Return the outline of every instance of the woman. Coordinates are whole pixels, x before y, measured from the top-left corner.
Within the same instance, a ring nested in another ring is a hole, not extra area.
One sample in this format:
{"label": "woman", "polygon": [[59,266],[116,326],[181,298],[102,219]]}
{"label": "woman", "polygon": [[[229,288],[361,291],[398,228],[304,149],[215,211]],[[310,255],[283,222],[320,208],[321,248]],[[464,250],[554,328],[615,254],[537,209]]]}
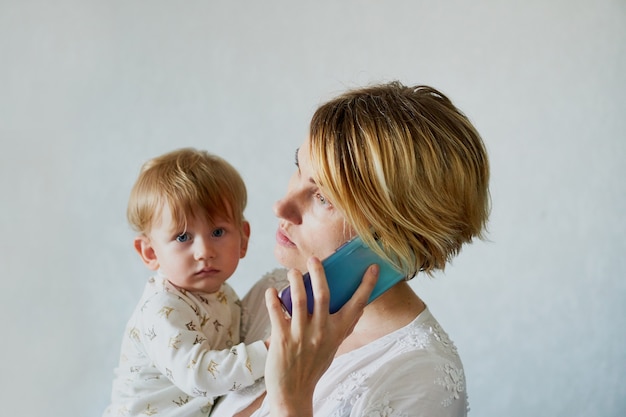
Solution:
{"label": "woman", "polygon": [[[482,235],[489,213],[489,168],[484,144],[472,124],[445,96],[431,87],[407,87],[397,82],[350,91],[321,106],[312,117],[309,136],[296,152],[296,172],[290,180],[286,196],[275,204],[274,211],[279,220],[275,256],[290,272],[276,271],[259,282],[243,300],[248,313],[244,320],[247,341],[266,337],[271,321],[271,339],[265,380],[242,392],[229,394],[218,406],[213,415],[295,416],[465,416],[468,408],[463,367],[453,343],[406,281],[400,282],[363,309],[376,278],[377,266],[370,266],[356,295],[337,314],[328,315],[328,290],[320,261],[356,234],[398,268],[409,280],[419,272],[428,274],[442,268],[465,244]],[[316,297],[314,314],[307,315],[301,270],[310,272]],[[292,287],[293,318],[282,313],[276,289],[286,285],[285,276]]]}

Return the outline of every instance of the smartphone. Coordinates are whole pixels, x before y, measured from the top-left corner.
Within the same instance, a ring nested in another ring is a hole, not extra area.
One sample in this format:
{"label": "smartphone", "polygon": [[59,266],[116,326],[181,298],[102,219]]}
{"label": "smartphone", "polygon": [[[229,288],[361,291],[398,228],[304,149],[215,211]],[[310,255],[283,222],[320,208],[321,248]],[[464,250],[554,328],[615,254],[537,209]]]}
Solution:
{"label": "smartphone", "polygon": [[[337,312],[352,296],[360,284],[363,276],[368,267],[373,264],[378,264],[380,269],[378,281],[368,300],[368,304],[394,285],[400,281],[404,280],[405,276],[373,251],[357,236],[341,246],[332,254],[322,261],[330,293],[330,301],[329,310],[331,314]],[[312,314],[314,301],[310,277],[308,271],[303,276],[307,299],[307,307],[310,314]],[[292,310],[291,287],[287,287],[279,292],[279,297],[286,312],[291,315]]]}

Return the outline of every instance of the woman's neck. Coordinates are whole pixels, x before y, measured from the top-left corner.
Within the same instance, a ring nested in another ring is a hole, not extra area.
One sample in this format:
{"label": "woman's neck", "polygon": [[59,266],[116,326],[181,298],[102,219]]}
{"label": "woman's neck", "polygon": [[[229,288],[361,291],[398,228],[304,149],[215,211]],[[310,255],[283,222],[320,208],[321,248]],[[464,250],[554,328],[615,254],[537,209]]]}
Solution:
{"label": "woman's neck", "polygon": [[359,348],[375,340],[407,325],[412,321],[425,309],[425,305],[406,282],[401,282],[390,289],[366,307],[353,332],[344,341],[337,352],[337,356]]}

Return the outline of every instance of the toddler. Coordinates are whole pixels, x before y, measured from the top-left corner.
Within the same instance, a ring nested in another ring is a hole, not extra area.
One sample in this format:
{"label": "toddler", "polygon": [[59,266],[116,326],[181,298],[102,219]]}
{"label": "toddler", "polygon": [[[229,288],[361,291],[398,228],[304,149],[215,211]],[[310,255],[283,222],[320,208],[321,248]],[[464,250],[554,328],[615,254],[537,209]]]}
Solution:
{"label": "toddler", "polygon": [[129,223],[138,234],[134,241],[134,247],[146,266],[155,273],[148,281],[140,300],[128,322],[122,342],[120,363],[115,372],[111,403],[105,411],[104,416],[207,416],[216,397],[252,384],[263,375],[267,349],[264,340],[247,345],[239,342],[241,304],[235,292],[226,282],[246,253],[251,229],[243,214],[247,201],[246,187],[238,172],[226,161],[205,151],[184,148],[162,155],[145,163],[131,192],[127,212]]}

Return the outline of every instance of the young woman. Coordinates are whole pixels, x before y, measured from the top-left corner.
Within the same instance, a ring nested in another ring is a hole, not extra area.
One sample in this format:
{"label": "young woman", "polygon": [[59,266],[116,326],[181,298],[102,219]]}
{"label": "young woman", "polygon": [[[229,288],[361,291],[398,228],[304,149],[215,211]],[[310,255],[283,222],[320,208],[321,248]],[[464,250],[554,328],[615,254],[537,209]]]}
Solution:
{"label": "young woman", "polygon": [[[427,86],[407,87],[397,82],[349,91],[321,106],[312,117],[309,136],[296,152],[296,170],[289,183],[286,196],[275,204],[274,211],[279,220],[275,252],[277,260],[290,271],[274,271],[259,282],[243,300],[246,313],[242,329],[248,340],[262,339],[271,331],[265,382],[223,398],[212,415],[265,416],[466,416],[467,404],[463,367],[454,344],[407,282],[401,282],[364,307],[376,279],[377,266],[368,268],[361,286],[349,303],[333,316],[328,313],[328,290],[320,261],[357,234],[408,278],[440,269],[467,243],[482,235],[489,213],[489,166],[484,144],[472,124],[441,92]],[[291,319],[282,312],[276,289],[291,284],[294,309]],[[315,295],[314,313],[308,315],[301,271],[310,271]]]}

